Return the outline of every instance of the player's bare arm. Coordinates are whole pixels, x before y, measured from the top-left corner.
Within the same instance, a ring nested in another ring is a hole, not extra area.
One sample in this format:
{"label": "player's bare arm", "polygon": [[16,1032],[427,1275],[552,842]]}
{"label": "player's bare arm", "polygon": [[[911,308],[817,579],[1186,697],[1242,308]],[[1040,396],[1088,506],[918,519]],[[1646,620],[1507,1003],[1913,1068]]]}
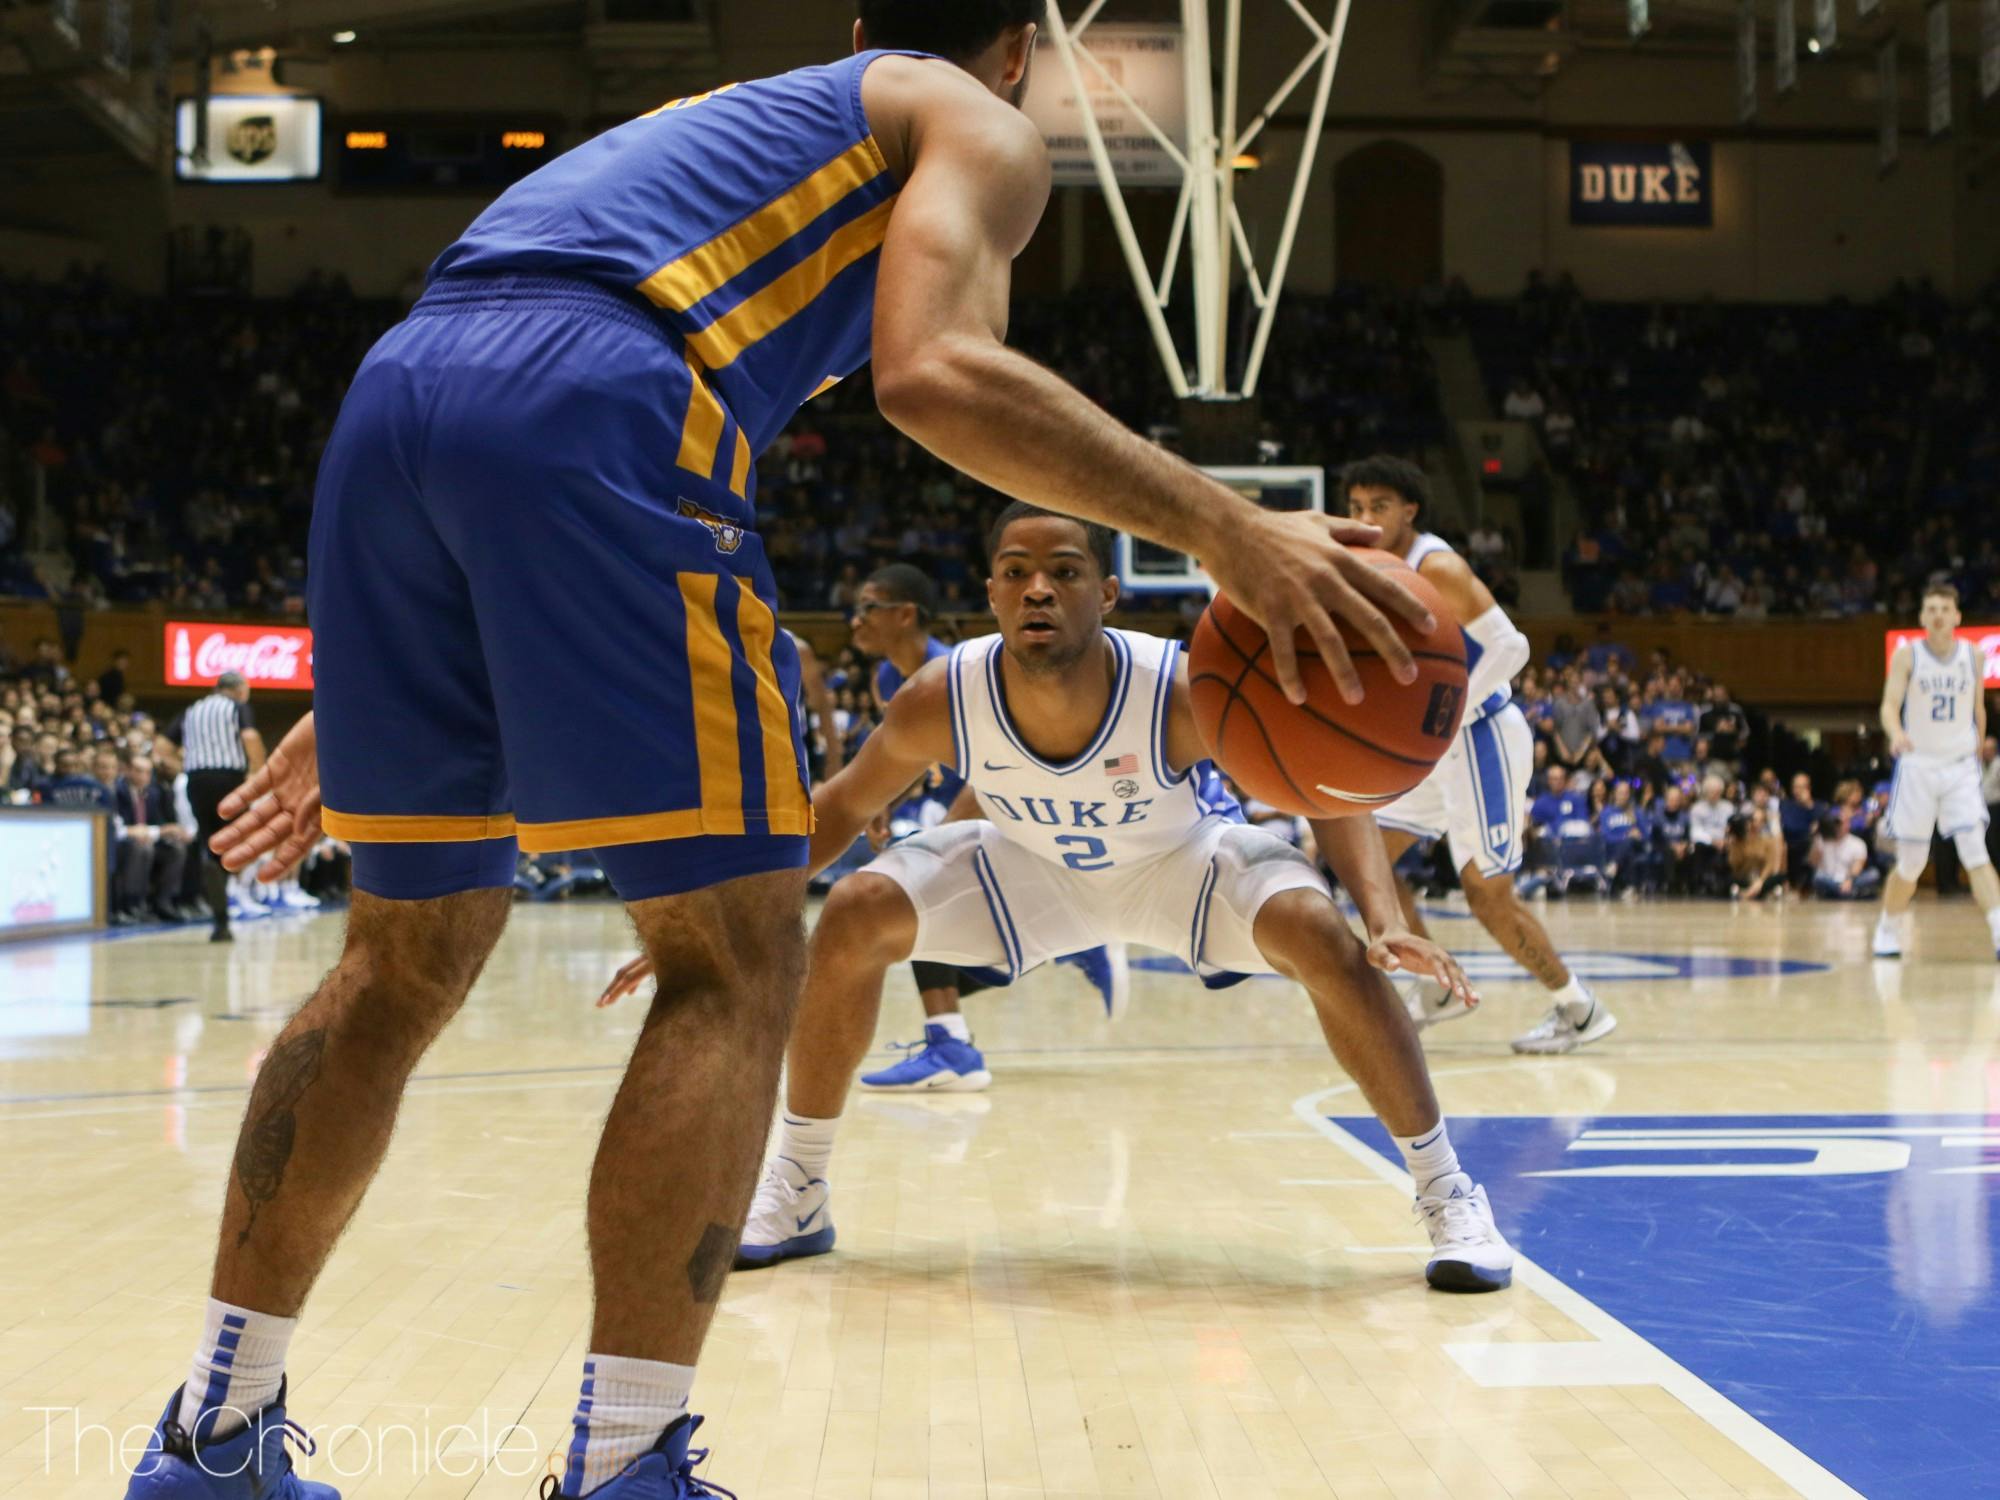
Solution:
{"label": "player's bare arm", "polygon": [[1438,551],[1423,558],[1418,570],[1436,589],[1462,625],[1472,622],[1494,608],[1496,601],[1488,588],[1463,557],[1454,552]]}
{"label": "player's bare arm", "polygon": [[948,657],[932,661],[910,678],[888,703],[881,725],[868,736],[850,764],[818,789],[813,799],[816,826],[810,842],[809,873],[816,874],[838,859],[874,817],[888,808],[934,764],[953,765],[954,749],[951,733],[947,677]]}
{"label": "player's bare arm", "polygon": [[[1370,940],[1369,959],[1378,968],[1427,974],[1473,1005],[1478,999],[1457,962],[1441,947],[1408,931],[1385,846],[1372,819],[1360,817],[1312,823],[1314,834],[1337,879],[1359,906]],[[1169,769],[1177,774],[1209,756],[1194,722],[1184,653],[1176,660],[1174,690],[1170,698],[1166,742]]]}
{"label": "player's bare arm", "polygon": [[829,778],[837,774],[844,764],[845,748],[836,725],[836,707],[832,694],[827,688],[823,669],[816,651],[807,642],[799,641],[798,652],[801,675],[801,691],[808,709],[820,721],[825,741],[823,760],[824,775]]}
{"label": "player's bare arm", "polygon": [[[1914,666],[1914,644],[1907,641],[1897,647],[1890,664],[1879,711],[1879,720],[1890,743],[1892,754],[1900,756],[1909,752],[1911,743],[1902,723],[1902,708]],[[1983,715],[1983,696],[1976,711]]]}
{"label": "player's bare arm", "polygon": [[1294,644],[1298,629],[1309,632],[1345,700],[1360,701],[1361,689],[1334,619],[1345,619],[1381,653],[1400,681],[1414,680],[1414,664],[1389,615],[1429,629],[1426,607],[1393,581],[1350,554],[1343,542],[1374,543],[1375,529],[1315,513],[1267,513],[1174,456],[1125,429],[1058,376],[1004,345],[1012,264],[1040,220],[1050,189],[1050,166],[1040,135],[1027,119],[951,67],[888,57],[868,69],[863,103],[894,169],[906,180],[882,250],[873,331],[874,386],[883,415],[926,448],[982,482],[1021,499],[1137,533],[1199,557],[1221,586],[1271,633],[1275,674],[1294,702],[1305,697]]}

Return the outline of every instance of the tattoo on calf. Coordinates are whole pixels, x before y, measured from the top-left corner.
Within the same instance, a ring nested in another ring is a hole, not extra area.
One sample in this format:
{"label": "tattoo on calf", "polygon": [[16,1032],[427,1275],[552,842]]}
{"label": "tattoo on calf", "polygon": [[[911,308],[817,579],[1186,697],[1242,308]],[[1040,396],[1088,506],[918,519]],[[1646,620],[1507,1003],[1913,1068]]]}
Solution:
{"label": "tattoo on calf", "polygon": [[686,1271],[693,1300],[698,1304],[709,1304],[717,1301],[734,1259],[739,1235],[721,1224],[710,1223],[704,1230],[687,1264]]}
{"label": "tattoo on calf", "polygon": [[296,1107],[320,1072],[326,1040],[324,1029],[307,1030],[274,1047],[259,1070],[249,1110],[234,1158],[235,1175],[250,1209],[237,1241],[239,1248],[247,1242],[262,1206],[275,1198],[281,1187],[296,1142]]}

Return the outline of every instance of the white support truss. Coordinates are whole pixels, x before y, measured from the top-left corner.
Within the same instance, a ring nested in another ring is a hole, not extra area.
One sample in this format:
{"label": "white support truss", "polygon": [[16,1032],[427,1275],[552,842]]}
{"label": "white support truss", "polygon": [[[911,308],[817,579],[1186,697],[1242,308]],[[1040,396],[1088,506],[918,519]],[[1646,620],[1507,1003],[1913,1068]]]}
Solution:
{"label": "white support truss", "polygon": [[[1283,292],[1347,26],[1351,0],[1324,0],[1328,18],[1323,25],[1305,0],[1283,0],[1310,35],[1301,58],[1248,125],[1239,129],[1243,0],[1221,0],[1224,32],[1219,116],[1211,38],[1210,0],[1181,0],[1188,131],[1187,149],[1164,133],[1091,52],[1086,34],[1107,0],[1090,0],[1072,24],[1062,14],[1064,0],[1050,0],[1048,29],[1070,86],[1084,103],[1083,121],[1089,154],[1164,371],[1176,396],[1228,399],[1255,395]],[[1182,187],[1161,269],[1154,273],[1138,240],[1085,84],[1085,68],[1153,136],[1183,173]],[[1317,74],[1313,100],[1278,242],[1268,272],[1260,271],[1235,198],[1236,163],[1309,75]],[[1257,318],[1249,353],[1232,387],[1228,356],[1231,299],[1237,260]],[[1191,268],[1195,343],[1191,360],[1177,348],[1166,318],[1183,252]]]}

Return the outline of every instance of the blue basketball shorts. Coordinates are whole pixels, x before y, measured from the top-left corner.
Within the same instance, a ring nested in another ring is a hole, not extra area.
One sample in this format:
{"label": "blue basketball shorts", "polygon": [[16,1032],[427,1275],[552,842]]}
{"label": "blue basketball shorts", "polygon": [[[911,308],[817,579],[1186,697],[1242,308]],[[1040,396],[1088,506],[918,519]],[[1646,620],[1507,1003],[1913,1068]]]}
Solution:
{"label": "blue basketball shorts", "polygon": [[746,875],[803,867],[812,820],[798,707],[799,667],[791,639],[776,627],[774,582],[753,525],[751,454],[738,426],[666,328],[615,291],[561,278],[443,279],[367,355],[344,402],[319,471],[308,565],[324,828],[352,845],[357,888],[395,900],[511,885],[519,852],[593,851],[626,901],[690,891]]}

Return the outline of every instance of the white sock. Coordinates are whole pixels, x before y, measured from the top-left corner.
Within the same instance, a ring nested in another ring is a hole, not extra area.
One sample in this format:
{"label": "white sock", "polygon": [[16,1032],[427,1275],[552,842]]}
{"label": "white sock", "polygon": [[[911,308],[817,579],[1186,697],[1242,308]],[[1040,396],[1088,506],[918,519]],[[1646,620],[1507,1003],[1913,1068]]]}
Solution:
{"label": "white sock", "polygon": [[941,1026],[956,1040],[969,1043],[972,1038],[968,1023],[961,1012],[948,1012],[943,1014],[927,1017],[927,1024]]}
{"label": "white sock", "polygon": [[2000,947],[2000,907],[1996,907],[1986,912],[1989,930],[1997,947]]}
{"label": "white sock", "polygon": [[176,1419],[181,1427],[205,1439],[239,1430],[278,1396],[283,1382],[285,1356],[297,1319],[276,1317],[211,1299],[207,1303],[204,1328],[181,1399]]}
{"label": "white sock", "polygon": [[787,1109],[782,1115],[777,1154],[794,1162],[808,1179],[825,1179],[839,1121],[838,1117],[820,1119],[795,1115]]}
{"label": "white sock", "polygon": [[1553,993],[1554,1002],[1563,1008],[1565,1014],[1573,1024],[1582,1024],[1594,1009],[1594,1000],[1572,973],[1567,983]]}
{"label": "white sock", "polygon": [[593,1353],[587,1357],[561,1494],[578,1497],[599,1486],[652,1449],[667,1428],[687,1411],[694,1367]]}
{"label": "white sock", "polygon": [[1402,1154],[1420,1196],[1425,1193],[1436,1180],[1460,1172],[1460,1165],[1444,1122],[1440,1121],[1432,1130],[1418,1136],[1392,1138]]}

